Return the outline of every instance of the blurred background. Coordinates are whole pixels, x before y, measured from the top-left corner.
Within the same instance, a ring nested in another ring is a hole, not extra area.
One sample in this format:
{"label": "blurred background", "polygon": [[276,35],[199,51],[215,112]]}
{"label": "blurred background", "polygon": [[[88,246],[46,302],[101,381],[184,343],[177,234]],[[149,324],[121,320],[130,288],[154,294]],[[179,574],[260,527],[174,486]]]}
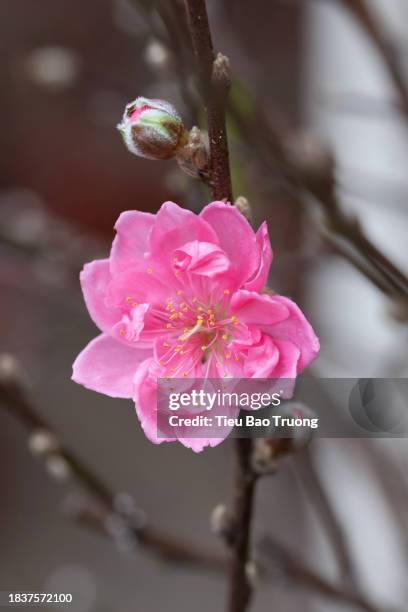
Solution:
{"label": "blurred background", "polygon": [[[81,297],[77,273],[86,261],[107,255],[118,213],[129,208],[155,212],[168,199],[197,211],[210,199],[204,187],[182,173],[174,162],[152,162],[129,155],[116,128],[127,102],[139,95],[167,99],[180,110],[187,127],[204,122],[194,83],[179,1],[91,0],[82,3],[65,0],[0,0],[2,159],[0,167],[0,305],[1,353],[16,356],[24,370],[31,409],[58,435],[68,449],[115,494],[127,493],[148,523],[220,556],[224,547],[209,531],[209,516],[216,505],[230,500],[232,461],[230,442],[197,456],[178,445],[154,446],[143,437],[132,404],[86,391],[70,381],[72,361],[95,333]],[[326,239],[315,189],[298,189],[288,178],[281,152],[290,142],[299,166],[315,172],[325,167],[329,146],[336,160],[336,199],[344,212],[358,215],[366,235],[400,270],[407,270],[408,112],[403,103],[408,47],[408,8],[406,0],[365,0],[369,20],[357,0],[254,0],[250,3],[212,0],[208,4],[216,48],[230,56],[233,78],[229,124],[234,193],[250,198],[256,224],[267,218],[274,252],[270,286],[300,303],[321,339],[322,352],[312,371],[319,377],[407,377],[407,303],[369,276],[342,245]],[[255,612],[275,609],[283,612],[362,609],[377,612],[407,607],[408,451],[406,440],[353,440],[318,440],[294,457],[283,459],[275,476],[263,479],[257,492],[254,540],[269,533],[288,548],[296,561],[334,584],[356,585],[365,601],[344,601],[294,578],[275,557],[267,559],[267,579],[261,580],[252,605]],[[79,489],[60,462],[41,461],[41,444],[0,400],[0,590],[77,593],[72,612],[157,611],[224,609],[225,578],[206,570],[157,560],[131,539],[114,511],[102,520],[107,536],[78,523],[78,509],[89,493]],[[336,411],[335,399],[327,408]]]}

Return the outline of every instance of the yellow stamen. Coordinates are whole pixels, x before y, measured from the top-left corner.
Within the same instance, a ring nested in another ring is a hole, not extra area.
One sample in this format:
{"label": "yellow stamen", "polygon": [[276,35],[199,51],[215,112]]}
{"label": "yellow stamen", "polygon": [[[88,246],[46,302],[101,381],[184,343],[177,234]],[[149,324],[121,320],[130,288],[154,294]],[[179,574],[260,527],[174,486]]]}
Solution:
{"label": "yellow stamen", "polygon": [[197,317],[197,321],[195,326],[180,337],[184,341],[188,339],[189,338],[200,329],[203,323],[203,321],[202,317]]}

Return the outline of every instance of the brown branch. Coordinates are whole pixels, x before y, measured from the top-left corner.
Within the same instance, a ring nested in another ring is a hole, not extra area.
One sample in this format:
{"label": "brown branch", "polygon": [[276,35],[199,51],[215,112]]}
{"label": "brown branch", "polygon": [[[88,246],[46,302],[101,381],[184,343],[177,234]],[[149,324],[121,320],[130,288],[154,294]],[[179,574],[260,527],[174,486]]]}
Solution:
{"label": "brown branch", "polygon": [[319,230],[323,239],[330,247],[333,251],[345,259],[382,292],[386,297],[393,297],[389,284],[384,280],[383,276],[379,275],[373,267],[369,265],[354,251],[346,243],[339,241],[338,237],[323,227]]}
{"label": "brown branch", "polygon": [[247,576],[247,563],[249,556],[251,524],[256,480],[256,476],[251,468],[252,440],[248,439],[235,439],[237,460],[233,504],[233,537],[229,545],[232,553],[232,560],[230,570],[228,612],[242,612],[246,610],[250,602],[252,589]]}
{"label": "brown branch", "polygon": [[310,181],[304,177],[300,176],[304,186],[318,201],[325,212],[327,227],[334,234],[346,240],[364,257],[365,263],[371,265],[379,276],[383,278],[389,289],[389,296],[408,297],[408,279],[402,271],[379,249],[375,246],[367,236],[358,218],[345,212],[341,206],[336,191],[336,185],[333,172],[329,172],[318,181]]}
{"label": "brown branch", "polygon": [[269,567],[275,573],[281,574],[299,587],[303,588],[335,601],[359,608],[367,612],[380,612],[380,609],[370,602],[362,595],[353,590],[342,589],[328,581],[312,570],[306,565],[275,540],[268,536],[263,538],[259,543],[257,548],[259,552],[264,568]]}
{"label": "brown branch", "polygon": [[[232,201],[232,195],[226,122],[226,105],[230,83],[228,59],[220,54],[215,56],[208,19],[205,0],[185,0],[186,9],[192,44],[197,64],[199,79],[199,87],[206,109],[210,151],[210,182],[214,199]],[[251,587],[247,575],[247,565],[249,554],[252,511],[256,478],[251,468],[252,440],[237,439],[236,444],[236,455],[237,459],[232,520],[235,534],[230,543],[231,562],[230,566],[228,608],[229,612],[245,612],[250,601]]]}
{"label": "brown branch", "polygon": [[[106,521],[116,510],[115,505],[115,496],[103,482],[71,451],[59,442],[57,436],[45,419],[39,416],[31,404],[16,361],[10,356],[1,355],[0,360],[0,401],[2,406],[25,427],[31,437],[39,434],[50,441],[49,447],[41,452],[47,466],[49,458],[55,459],[56,457],[67,465],[67,474],[73,477],[90,496],[92,503],[83,509],[82,518],[104,530]],[[133,536],[138,543],[148,551],[159,558],[189,566],[212,571],[220,571],[225,565],[225,559],[206,551],[197,548],[156,528],[146,525],[139,527],[130,527]]]}
{"label": "brown branch", "polygon": [[399,95],[401,104],[401,109],[408,120],[408,85],[403,74],[398,58],[398,52],[390,40],[373,12],[365,0],[339,0],[350,11],[364,31],[365,31],[380,54],[394,84],[395,88]]}
{"label": "brown branch", "polygon": [[339,562],[340,570],[346,586],[355,585],[355,581],[354,566],[350,552],[347,537],[341,524],[336,515],[329,498],[324,488],[316,471],[311,454],[310,447],[306,447],[300,456],[292,464],[299,481],[319,515],[326,528],[326,532],[331,543],[333,551]]}
{"label": "brown branch", "polygon": [[232,193],[229,163],[228,143],[225,117],[227,98],[230,85],[228,58],[219,54],[215,56],[208,20],[205,0],[185,0],[192,43],[197,65],[199,79],[198,84],[205,106],[207,118],[210,153],[210,176],[212,195],[215,200],[223,200],[232,201]]}

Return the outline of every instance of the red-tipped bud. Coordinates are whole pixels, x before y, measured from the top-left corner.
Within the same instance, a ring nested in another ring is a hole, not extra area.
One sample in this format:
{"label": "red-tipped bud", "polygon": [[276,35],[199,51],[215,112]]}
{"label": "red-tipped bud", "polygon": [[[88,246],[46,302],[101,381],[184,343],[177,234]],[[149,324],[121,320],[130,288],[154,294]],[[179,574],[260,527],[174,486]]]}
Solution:
{"label": "red-tipped bud", "polygon": [[187,134],[181,118],[175,108],[166,101],[139,97],[126,106],[122,122],[117,126],[129,150],[136,155],[150,159],[159,160],[169,159],[175,156],[180,148],[187,143]]}

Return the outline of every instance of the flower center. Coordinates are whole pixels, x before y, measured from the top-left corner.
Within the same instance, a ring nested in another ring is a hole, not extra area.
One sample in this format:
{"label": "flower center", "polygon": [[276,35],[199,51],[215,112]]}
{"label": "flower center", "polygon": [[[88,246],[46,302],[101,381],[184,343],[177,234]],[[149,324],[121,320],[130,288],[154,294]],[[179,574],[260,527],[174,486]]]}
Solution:
{"label": "flower center", "polygon": [[[233,337],[234,328],[239,322],[236,316],[229,316],[229,299],[230,291],[225,289],[221,297],[214,303],[210,297],[205,301],[195,296],[187,298],[183,291],[179,290],[174,298],[169,298],[165,309],[167,321],[166,328],[169,332],[182,330],[175,343],[164,341],[162,347],[166,350],[160,361],[161,365],[174,366],[176,358],[192,356],[195,364],[208,362],[211,356],[215,355],[217,362],[223,361],[231,357],[231,351],[227,348]],[[173,367],[168,370],[171,375],[178,375],[178,368]],[[184,371],[180,375],[187,376],[189,372]]]}

